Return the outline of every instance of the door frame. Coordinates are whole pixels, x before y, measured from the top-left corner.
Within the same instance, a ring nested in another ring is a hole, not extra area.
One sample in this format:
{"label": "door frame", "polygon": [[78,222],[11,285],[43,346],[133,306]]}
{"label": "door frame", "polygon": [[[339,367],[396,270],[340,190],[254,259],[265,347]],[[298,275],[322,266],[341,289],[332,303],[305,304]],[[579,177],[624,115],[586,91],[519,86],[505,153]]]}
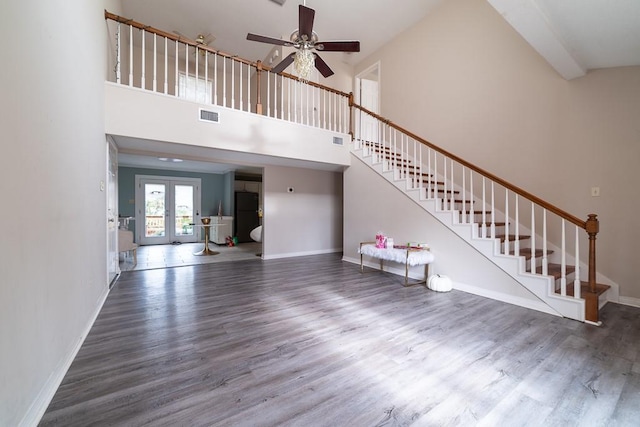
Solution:
{"label": "door frame", "polygon": [[[364,106],[375,113],[380,115],[381,97],[380,83],[381,81],[381,65],[380,60],[359,73],[355,76],[354,87],[354,97],[356,103],[362,105],[361,98],[362,80],[377,81],[377,105],[374,109]],[[376,77],[372,78],[369,77]]]}
{"label": "door frame", "polygon": [[107,221],[107,283],[110,288],[120,274],[119,261],[118,242],[117,238],[118,234],[118,214],[119,210],[118,205],[118,149],[111,136],[106,136],[106,151],[107,157],[106,174],[106,187]]}
{"label": "door frame", "polygon": [[[169,244],[175,241],[183,243],[193,242],[197,242],[199,238],[198,227],[194,227],[194,231],[193,235],[187,236],[175,236],[174,231],[175,211],[174,207],[175,197],[171,197],[169,201],[168,196],[173,194],[175,185],[194,185],[194,223],[199,224],[201,208],[201,178],[182,177],[155,175],[141,175],[135,174],[135,223],[137,241],[140,245]],[[167,198],[165,211],[169,213],[165,218],[165,234],[164,238],[158,238],[153,242],[148,241],[144,234],[145,225],[144,204],[145,196],[142,182],[155,181],[159,183],[163,183],[167,185]],[[168,221],[166,217],[172,217]]]}

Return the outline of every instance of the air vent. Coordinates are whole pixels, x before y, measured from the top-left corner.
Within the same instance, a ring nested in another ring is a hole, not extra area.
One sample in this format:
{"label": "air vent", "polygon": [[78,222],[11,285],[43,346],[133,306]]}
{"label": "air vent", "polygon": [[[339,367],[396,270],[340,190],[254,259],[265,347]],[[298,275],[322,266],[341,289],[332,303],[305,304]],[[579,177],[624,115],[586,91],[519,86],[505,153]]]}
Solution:
{"label": "air vent", "polygon": [[219,123],[219,115],[217,112],[201,109],[200,110],[200,120],[203,121]]}
{"label": "air vent", "polygon": [[338,145],[343,145],[343,138],[341,137],[333,137],[333,144]]}

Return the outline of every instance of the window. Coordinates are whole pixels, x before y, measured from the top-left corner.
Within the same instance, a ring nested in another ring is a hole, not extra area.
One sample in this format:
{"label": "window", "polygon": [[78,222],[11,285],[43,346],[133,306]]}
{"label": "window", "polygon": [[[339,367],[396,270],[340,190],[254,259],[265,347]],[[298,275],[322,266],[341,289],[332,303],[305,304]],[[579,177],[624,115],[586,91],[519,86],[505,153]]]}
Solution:
{"label": "window", "polygon": [[205,104],[212,104],[212,81],[200,77],[196,80],[195,76],[188,76],[184,73],[179,73],[179,97],[192,101]]}

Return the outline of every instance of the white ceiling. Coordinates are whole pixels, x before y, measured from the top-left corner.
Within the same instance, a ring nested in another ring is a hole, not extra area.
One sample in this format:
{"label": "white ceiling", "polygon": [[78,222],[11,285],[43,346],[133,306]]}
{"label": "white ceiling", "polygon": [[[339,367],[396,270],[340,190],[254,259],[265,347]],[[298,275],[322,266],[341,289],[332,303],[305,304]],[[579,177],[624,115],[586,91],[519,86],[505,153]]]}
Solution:
{"label": "white ceiling", "polygon": [[[640,0],[487,0],[506,21],[567,80],[582,76],[592,69],[622,66],[640,65]],[[198,34],[211,35],[216,38],[210,45],[216,49],[251,60],[263,60],[271,50],[272,45],[245,40],[248,32],[286,40],[297,27],[298,7],[304,0],[286,0],[283,7],[271,0],[123,0],[123,16],[166,31],[176,31],[194,40]],[[322,55],[341,55],[342,60],[353,65],[423,18],[444,0],[306,0],[306,6],[316,10],[314,29],[321,40],[361,40],[361,52],[351,54],[327,52]],[[227,170],[231,167],[227,164],[220,166],[220,170]],[[135,163],[136,156],[127,158],[128,162]]]}

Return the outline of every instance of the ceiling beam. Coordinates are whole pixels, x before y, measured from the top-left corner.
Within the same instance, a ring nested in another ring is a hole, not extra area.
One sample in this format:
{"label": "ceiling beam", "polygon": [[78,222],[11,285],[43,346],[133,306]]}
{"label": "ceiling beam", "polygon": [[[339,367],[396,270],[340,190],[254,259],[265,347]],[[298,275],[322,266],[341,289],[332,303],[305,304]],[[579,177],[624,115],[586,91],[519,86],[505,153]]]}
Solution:
{"label": "ceiling beam", "polygon": [[586,69],[575,59],[554,30],[548,19],[535,0],[487,0],[502,16],[563,78],[569,80],[586,75]]}

